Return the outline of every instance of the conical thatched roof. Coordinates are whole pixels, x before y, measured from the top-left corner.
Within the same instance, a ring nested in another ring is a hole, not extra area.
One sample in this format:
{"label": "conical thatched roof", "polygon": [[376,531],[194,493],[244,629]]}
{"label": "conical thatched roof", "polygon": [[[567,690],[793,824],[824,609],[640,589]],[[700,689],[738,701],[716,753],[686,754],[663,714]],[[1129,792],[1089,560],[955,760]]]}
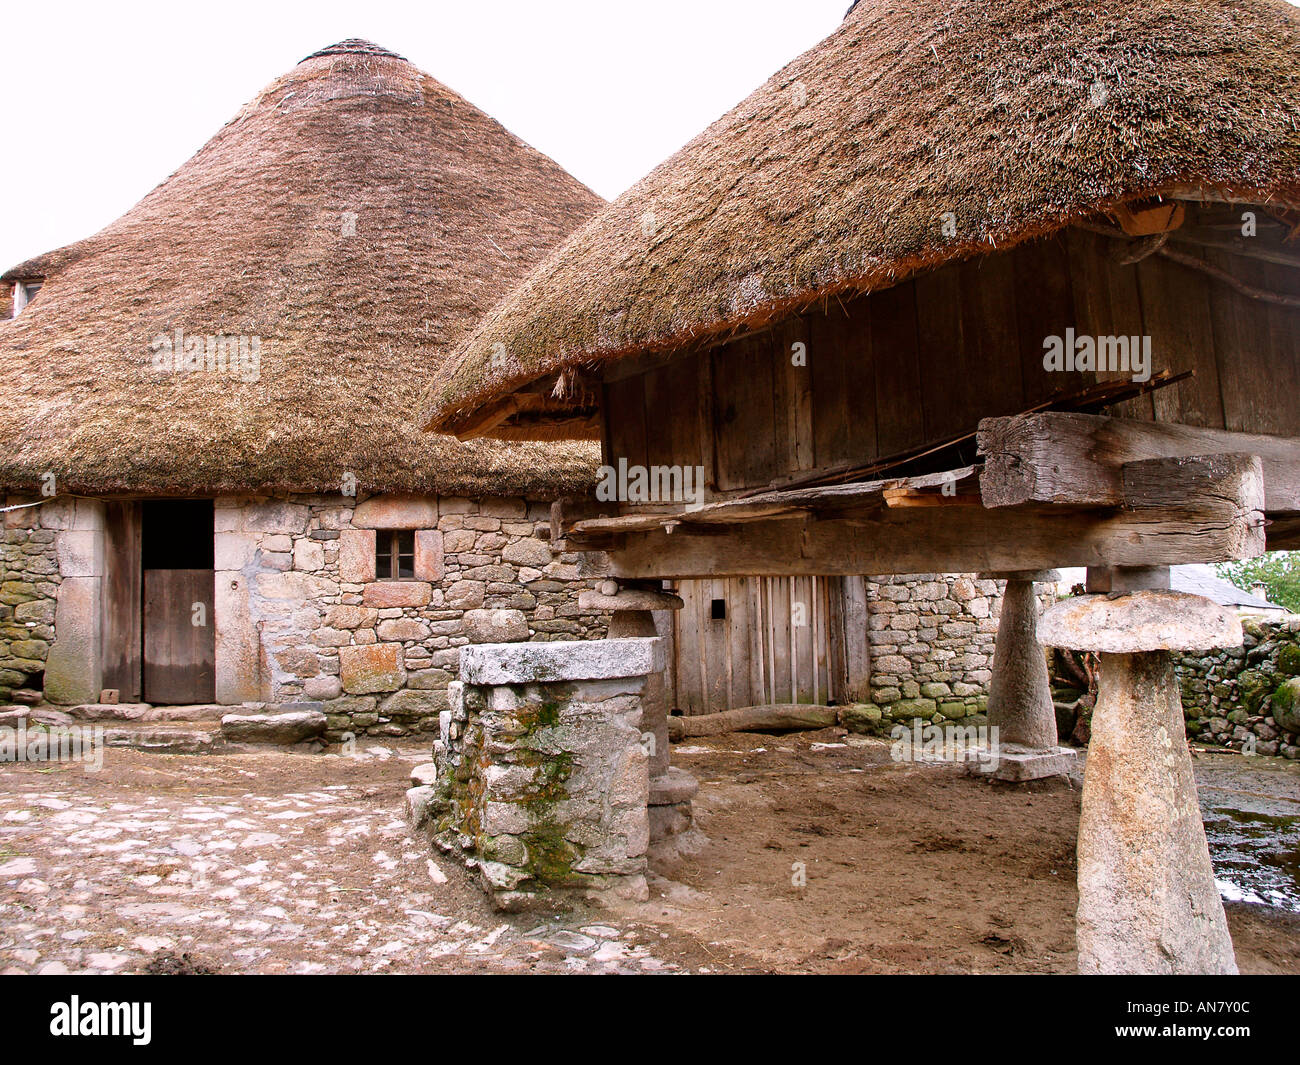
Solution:
{"label": "conical thatched roof", "polygon": [[[440,427],[463,432],[499,397],[556,371],[652,350],[674,350],[748,329],[836,294],[878,290],[928,267],[1006,247],[1121,202],[1164,192],[1237,195],[1254,202],[1300,205],[1300,14],[1282,0],[860,0],[834,34],[800,57],[584,226],[488,316],[461,354],[438,374],[423,414]],[[492,431],[526,435],[525,420]],[[955,237],[943,234],[946,214],[955,222]]]}
{"label": "conical thatched roof", "polygon": [[[365,41],[347,41],[314,54],[264,90],[182,167],[124,216],[93,237],[15,267],[3,279],[46,278],[38,297],[15,320],[0,322],[0,487],[25,490],[53,471],[60,491],[200,494],[227,491],[336,490],[348,472],[362,489],[432,491],[447,494],[530,492],[540,495],[585,487],[593,477],[594,453],[588,446],[467,444],[421,432],[410,418],[429,374],[478,316],[602,203],[595,194],[472,105],[398,56]],[[156,337],[259,337],[260,375],[159,370],[154,365]]]}

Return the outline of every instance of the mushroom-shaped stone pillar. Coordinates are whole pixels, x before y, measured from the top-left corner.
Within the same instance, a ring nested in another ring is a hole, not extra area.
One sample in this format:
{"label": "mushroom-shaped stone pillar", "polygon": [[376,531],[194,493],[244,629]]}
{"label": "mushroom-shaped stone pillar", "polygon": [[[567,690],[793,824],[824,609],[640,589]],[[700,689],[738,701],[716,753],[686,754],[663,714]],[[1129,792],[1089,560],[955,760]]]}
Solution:
{"label": "mushroom-shaped stone pillar", "polygon": [[1017,782],[1070,772],[1076,761],[1073,749],[1059,746],[1045,653],[1037,637],[1039,605],[1035,592],[1035,582],[1054,582],[1060,578],[1056,570],[1039,570],[980,575],[984,578],[1002,578],[1006,580],[996,641],[988,704],[989,726],[997,729],[998,754],[991,770],[993,777]]}
{"label": "mushroom-shaped stone pillar", "polygon": [[1044,613],[1037,632],[1043,644],[1100,652],[1100,671],[1078,831],[1078,965],[1081,973],[1138,973],[1147,974],[1236,973],[1237,968],[1223,907],[1215,884],[1184,727],[1179,687],[1170,650],[1204,650],[1242,644],[1242,626],[1234,613],[1203,597],[1165,590],[1141,590],[1114,595],[1091,595],[1061,602]]}
{"label": "mushroom-shaped stone pillar", "polygon": [[[695,778],[684,770],[669,765],[668,698],[662,673],[647,677],[643,691],[642,731],[650,739],[649,760],[650,788],[649,810],[651,843],[688,830],[692,823],[691,800],[699,788]],[[653,588],[619,588],[616,582],[606,580],[597,589],[579,593],[579,609],[586,611],[613,612],[608,633],[610,639],[632,637],[653,637],[659,635],[653,612],[680,610],[685,603],[679,596]]]}

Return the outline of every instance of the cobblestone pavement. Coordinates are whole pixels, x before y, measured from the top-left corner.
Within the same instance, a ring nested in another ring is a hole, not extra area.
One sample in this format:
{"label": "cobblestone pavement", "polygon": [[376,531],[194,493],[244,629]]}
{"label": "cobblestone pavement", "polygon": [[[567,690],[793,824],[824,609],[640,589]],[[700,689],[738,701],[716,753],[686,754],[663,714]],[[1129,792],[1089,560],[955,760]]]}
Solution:
{"label": "cobblestone pavement", "polygon": [[355,756],[263,753],[211,756],[158,755],[111,749],[100,773],[71,764],[0,764],[0,973],[110,973],[211,970],[236,973],[515,971],[660,972],[680,968],[663,956],[665,932],[601,914],[505,917],[492,911],[465,872],[432,853],[401,818],[410,765],[428,759],[422,746],[362,748]]}

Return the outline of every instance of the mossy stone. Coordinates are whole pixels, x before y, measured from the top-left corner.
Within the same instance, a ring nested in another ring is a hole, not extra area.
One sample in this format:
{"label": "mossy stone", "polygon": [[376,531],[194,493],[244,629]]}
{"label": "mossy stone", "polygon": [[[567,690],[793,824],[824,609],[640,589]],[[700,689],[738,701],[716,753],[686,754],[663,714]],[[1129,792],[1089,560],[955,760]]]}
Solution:
{"label": "mossy stone", "polygon": [[1281,684],[1274,692],[1272,698],[1272,710],[1274,719],[1280,728],[1289,733],[1300,735],[1300,677],[1292,677]]}
{"label": "mossy stone", "polygon": [[1300,647],[1293,644],[1287,644],[1281,648],[1277,660],[1277,672],[1284,676],[1291,677],[1300,676]]}
{"label": "mossy stone", "polygon": [[843,707],[840,714],[842,725],[851,732],[863,734],[871,734],[878,731],[884,716],[880,707],[873,703],[856,703]]}

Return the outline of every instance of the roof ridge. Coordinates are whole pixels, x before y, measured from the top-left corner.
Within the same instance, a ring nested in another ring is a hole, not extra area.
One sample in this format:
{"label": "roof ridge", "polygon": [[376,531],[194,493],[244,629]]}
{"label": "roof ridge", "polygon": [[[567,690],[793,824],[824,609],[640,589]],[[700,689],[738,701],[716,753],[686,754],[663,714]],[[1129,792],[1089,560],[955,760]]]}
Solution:
{"label": "roof ridge", "polygon": [[347,38],[310,54],[300,61],[300,65],[312,59],[329,56],[340,55],[365,55],[396,59],[404,62],[408,62],[405,57],[365,39],[359,38]]}

